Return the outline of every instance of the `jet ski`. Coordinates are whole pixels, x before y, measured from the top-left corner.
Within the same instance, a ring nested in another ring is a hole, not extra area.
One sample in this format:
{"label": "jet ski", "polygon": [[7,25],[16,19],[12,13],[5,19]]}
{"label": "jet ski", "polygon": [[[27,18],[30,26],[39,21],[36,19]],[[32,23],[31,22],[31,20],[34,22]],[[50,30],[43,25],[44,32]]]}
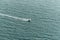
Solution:
{"label": "jet ski", "polygon": [[28,19],[27,22],[31,22],[31,19]]}

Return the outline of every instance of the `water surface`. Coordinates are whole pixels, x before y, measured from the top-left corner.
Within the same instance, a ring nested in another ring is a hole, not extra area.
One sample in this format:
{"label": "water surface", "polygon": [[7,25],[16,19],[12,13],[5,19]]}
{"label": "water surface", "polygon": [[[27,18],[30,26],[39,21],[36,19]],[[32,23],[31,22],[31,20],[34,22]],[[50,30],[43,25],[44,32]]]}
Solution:
{"label": "water surface", "polygon": [[0,13],[9,15],[22,18],[30,18],[33,20],[31,22],[27,22],[19,20],[14,19],[12,18],[1,16],[0,17],[0,40],[60,40],[60,0],[0,0]]}

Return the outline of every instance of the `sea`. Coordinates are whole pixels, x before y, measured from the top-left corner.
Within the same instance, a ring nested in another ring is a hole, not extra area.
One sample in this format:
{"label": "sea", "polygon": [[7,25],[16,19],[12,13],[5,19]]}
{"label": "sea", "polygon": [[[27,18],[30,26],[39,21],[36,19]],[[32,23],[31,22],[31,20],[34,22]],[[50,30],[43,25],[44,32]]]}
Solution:
{"label": "sea", "polygon": [[[0,0],[0,40],[60,40],[60,0]],[[22,20],[19,20],[20,17],[21,18],[27,19],[31,19],[31,21],[30,22]],[[16,17],[19,19],[13,18],[15,17]],[[12,16],[12,17],[8,17],[11,16]],[[5,15],[2,15],[3,14]],[[6,16],[7,15],[9,16]]]}

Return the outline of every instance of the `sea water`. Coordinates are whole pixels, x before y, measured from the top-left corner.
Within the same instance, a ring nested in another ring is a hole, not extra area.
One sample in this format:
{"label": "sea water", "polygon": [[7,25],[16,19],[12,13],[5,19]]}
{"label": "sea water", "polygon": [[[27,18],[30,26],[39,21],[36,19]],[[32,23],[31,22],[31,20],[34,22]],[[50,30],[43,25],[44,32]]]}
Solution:
{"label": "sea water", "polygon": [[[5,15],[3,16],[0,15],[0,40],[60,40],[60,0],[0,0],[0,13]],[[11,18],[14,17],[25,18],[31,18],[31,22],[28,22],[20,20],[13,18]],[[4,16],[7,14],[9,16]],[[11,15],[12,16],[12,17],[11,17],[8,17]]]}

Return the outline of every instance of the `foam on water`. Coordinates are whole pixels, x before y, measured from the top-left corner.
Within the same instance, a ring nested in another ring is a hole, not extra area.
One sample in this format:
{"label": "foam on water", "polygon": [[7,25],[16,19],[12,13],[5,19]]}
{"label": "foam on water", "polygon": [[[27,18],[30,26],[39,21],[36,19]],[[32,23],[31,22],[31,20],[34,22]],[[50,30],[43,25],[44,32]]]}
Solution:
{"label": "foam on water", "polygon": [[4,16],[16,19],[18,20],[27,21],[31,20],[32,19],[21,18],[9,15],[0,13],[0,16]]}

